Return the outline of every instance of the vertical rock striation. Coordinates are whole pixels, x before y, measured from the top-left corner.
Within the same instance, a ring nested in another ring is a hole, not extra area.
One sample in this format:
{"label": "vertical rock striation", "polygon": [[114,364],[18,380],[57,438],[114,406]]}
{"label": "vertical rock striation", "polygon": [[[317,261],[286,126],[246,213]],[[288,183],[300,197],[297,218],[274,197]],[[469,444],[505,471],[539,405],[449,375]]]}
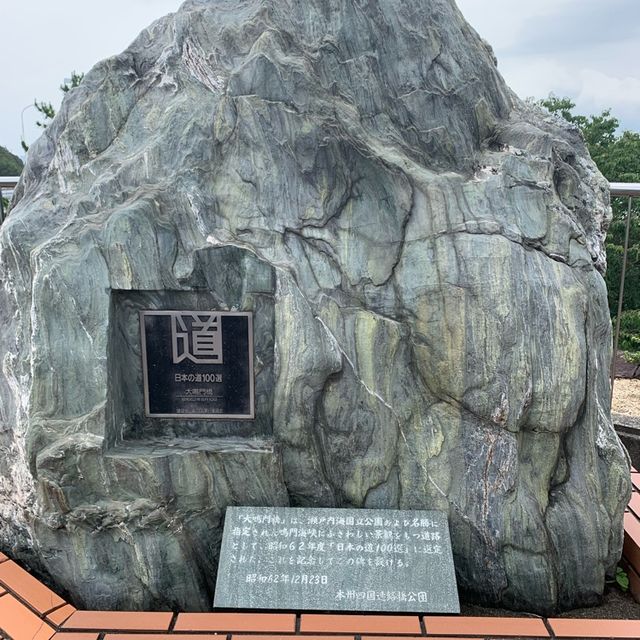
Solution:
{"label": "vertical rock striation", "polygon": [[[623,509],[629,492],[628,461],[611,425],[609,406],[610,327],[604,281],[604,235],[609,219],[608,190],[576,130],[521,102],[503,83],[491,52],[449,0],[192,0],[146,29],[124,53],[99,63],[66,99],[55,121],[31,149],[12,211],[0,233],[0,541],[56,579],[78,604],[91,607],[207,609],[211,602],[224,508],[230,504],[442,509],[448,512],[460,587],[476,600],[543,612],[595,602],[621,554]],[[137,309],[176,308],[252,309],[256,318],[257,416],[256,423],[142,420]]]}

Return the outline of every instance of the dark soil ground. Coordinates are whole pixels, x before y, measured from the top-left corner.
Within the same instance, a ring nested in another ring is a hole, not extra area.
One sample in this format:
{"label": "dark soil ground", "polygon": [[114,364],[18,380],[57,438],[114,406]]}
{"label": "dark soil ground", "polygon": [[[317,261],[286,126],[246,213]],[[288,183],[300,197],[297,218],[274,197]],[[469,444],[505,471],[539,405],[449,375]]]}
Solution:
{"label": "dark soil ground", "polygon": [[[617,352],[616,363],[616,378],[625,378],[630,379],[634,377],[633,375],[638,365],[630,364],[621,356],[621,352]],[[640,379],[640,369],[634,378]]]}
{"label": "dark soil ground", "polygon": [[[640,604],[635,601],[629,592],[624,593],[616,587],[611,586],[606,588],[602,602],[599,606],[571,610],[554,617],[569,618],[618,619],[640,619]],[[512,617],[520,617],[525,616],[540,617],[526,612],[516,612],[503,609],[484,607],[476,605],[461,603],[461,614],[469,616]]]}

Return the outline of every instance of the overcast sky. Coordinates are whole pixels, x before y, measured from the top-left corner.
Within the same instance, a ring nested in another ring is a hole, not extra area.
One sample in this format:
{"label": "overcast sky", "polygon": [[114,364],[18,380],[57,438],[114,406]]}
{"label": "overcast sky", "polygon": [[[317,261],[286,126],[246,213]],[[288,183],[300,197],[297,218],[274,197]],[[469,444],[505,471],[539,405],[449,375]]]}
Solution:
{"label": "overcast sky", "polygon": [[[501,71],[510,86],[522,97],[546,97],[551,91],[559,96],[569,96],[577,103],[579,112],[587,114],[598,113],[609,106],[625,127],[640,132],[640,0],[470,0],[457,0],[459,6],[471,24],[494,47]],[[85,0],[22,0],[11,4],[11,11],[3,12],[0,51],[2,62],[2,91],[0,95],[0,144],[21,155],[20,143],[23,120],[25,141],[32,143],[39,131],[34,124],[37,113],[30,105],[35,99],[50,101],[57,107],[62,99],[58,85],[74,70],[86,72],[99,60],[122,51],[142,29],[155,19],[178,8],[181,0],[112,0],[98,3]]]}

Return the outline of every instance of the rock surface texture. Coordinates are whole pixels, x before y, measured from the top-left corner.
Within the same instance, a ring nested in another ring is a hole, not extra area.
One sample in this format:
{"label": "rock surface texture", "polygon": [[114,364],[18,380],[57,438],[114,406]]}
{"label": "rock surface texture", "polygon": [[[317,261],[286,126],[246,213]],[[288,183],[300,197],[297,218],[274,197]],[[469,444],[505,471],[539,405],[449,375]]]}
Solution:
{"label": "rock surface texture", "polygon": [[[124,53],[98,64],[66,98],[56,119],[31,150],[12,210],[0,233],[0,544],[52,579],[82,607],[207,609],[211,606],[222,520],[227,505],[282,505],[445,510],[449,516],[459,587],[475,600],[542,612],[595,602],[621,553],[623,509],[629,494],[628,461],[612,427],[609,409],[610,326],[604,281],[604,235],[609,218],[608,190],[576,130],[523,103],[504,85],[490,48],[466,23],[452,0],[193,0],[146,29]],[[135,314],[139,308],[252,309],[256,318],[257,422],[145,421],[141,414],[140,349]]]}

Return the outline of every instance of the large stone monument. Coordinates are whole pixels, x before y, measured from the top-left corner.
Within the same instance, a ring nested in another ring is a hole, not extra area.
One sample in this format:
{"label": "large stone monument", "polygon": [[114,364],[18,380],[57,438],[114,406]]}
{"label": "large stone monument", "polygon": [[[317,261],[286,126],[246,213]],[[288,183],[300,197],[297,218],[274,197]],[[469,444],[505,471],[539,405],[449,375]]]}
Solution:
{"label": "large stone monument", "polygon": [[[0,545],[51,578],[80,605],[91,607],[208,609],[211,605],[224,513],[228,505],[422,509],[448,512],[458,585],[467,598],[542,612],[595,602],[621,553],[623,512],[629,490],[628,461],[611,425],[609,407],[610,326],[604,281],[604,236],[610,216],[607,185],[590,159],[578,131],[518,99],[503,83],[490,48],[465,21],[452,0],[189,0],[178,12],[156,21],[123,53],[98,64],[65,100],[58,116],[32,149],[0,239]],[[175,404],[146,411],[140,320],[148,312],[177,311],[175,349],[196,324],[205,329],[219,321],[206,311],[244,312],[253,322],[253,397],[235,412],[209,400],[205,387],[185,387],[188,371],[174,374]],[[227,418],[197,417],[203,405]]]}

